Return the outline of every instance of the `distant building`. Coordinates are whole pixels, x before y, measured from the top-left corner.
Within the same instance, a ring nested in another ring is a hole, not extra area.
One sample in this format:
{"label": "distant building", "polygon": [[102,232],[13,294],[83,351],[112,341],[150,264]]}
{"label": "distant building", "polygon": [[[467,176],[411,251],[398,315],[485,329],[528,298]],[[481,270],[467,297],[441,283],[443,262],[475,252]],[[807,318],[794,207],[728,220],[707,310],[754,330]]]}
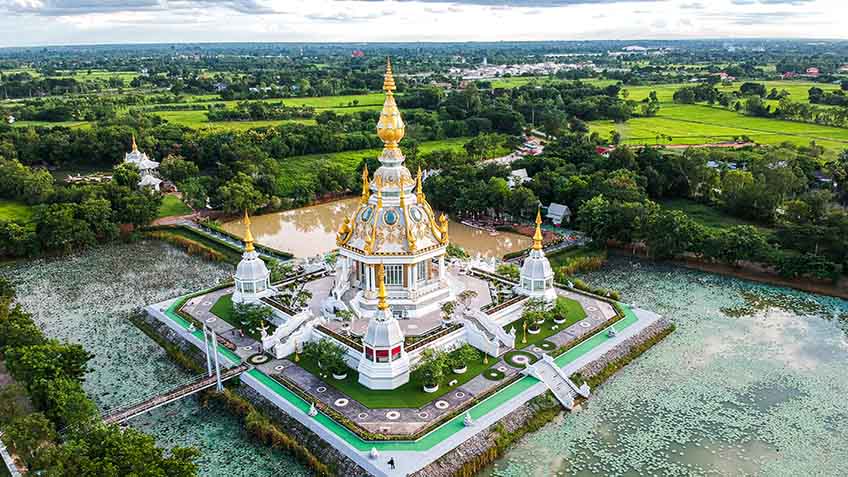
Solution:
{"label": "distant building", "polygon": [[10,125],[15,123],[16,119],[13,115],[9,115],[6,119],[7,119],[7,123],[10,124]]}
{"label": "distant building", "polygon": [[352,51],[351,56],[353,58],[363,58],[365,55],[364,51],[358,49]]}
{"label": "distant building", "polygon": [[567,223],[570,221],[571,213],[570,208],[566,205],[555,203],[551,203],[547,209],[546,218],[550,219],[554,225],[559,226],[563,223]]}
{"label": "distant building", "polygon": [[843,65],[837,70],[841,73],[848,73],[848,64],[844,64],[846,65]]}
{"label": "distant building", "polygon": [[518,187],[531,180],[527,173],[526,169],[522,168],[523,169],[512,170],[508,182],[509,187],[512,188]]}
{"label": "distant building", "polygon": [[817,77],[821,74],[819,68],[815,67],[808,67],[805,72],[806,75],[812,77]]}
{"label": "distant building", "polygon": [[228,86],[227,84],[222,82],[217,82],[214,86],[216,92],[222,92],[226,90],[227,90]]}
{"label": "distant building", "polygon": [[795,78],[797,75],[797,73],[790,71],[786,71],[788,72],[784,72],[781,76],[782,79],[786,80]]}
{"label": "distant building", "polygon": [[596,153],[605,157],[606,157],[616,148],[613,146],[597,146],[595,149]]}

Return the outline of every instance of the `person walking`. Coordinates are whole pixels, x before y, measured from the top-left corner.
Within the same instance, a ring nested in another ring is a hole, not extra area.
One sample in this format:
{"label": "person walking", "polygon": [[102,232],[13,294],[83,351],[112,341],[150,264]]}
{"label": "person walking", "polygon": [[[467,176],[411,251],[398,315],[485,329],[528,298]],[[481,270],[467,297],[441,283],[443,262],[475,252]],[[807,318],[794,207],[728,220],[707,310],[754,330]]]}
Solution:
{"label": "person walking", "polygon": [[395,468],[395,463],[394,458],[390,458],[388,462],[388,466],[389,465],[391,470],[394,470]]}

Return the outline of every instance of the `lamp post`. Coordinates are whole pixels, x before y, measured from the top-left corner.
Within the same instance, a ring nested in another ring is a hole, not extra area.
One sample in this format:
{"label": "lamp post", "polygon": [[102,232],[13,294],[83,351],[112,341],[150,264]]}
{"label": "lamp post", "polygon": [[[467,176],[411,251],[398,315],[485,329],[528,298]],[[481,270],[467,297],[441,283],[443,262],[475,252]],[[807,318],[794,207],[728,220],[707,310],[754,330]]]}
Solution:
{"label": "lamp post", "polygon": [[525,344],[527,343],[527,321],[526,318],[523,322],[523,336],[522,343]]}

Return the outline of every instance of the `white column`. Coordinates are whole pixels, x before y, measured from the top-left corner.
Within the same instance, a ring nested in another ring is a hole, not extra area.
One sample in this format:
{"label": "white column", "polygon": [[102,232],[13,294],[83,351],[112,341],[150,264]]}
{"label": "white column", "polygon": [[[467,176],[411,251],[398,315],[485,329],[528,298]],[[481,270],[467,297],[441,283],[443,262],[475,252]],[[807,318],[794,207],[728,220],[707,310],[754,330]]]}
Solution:
{"label": "white column", "polygon": [[444,255],[439,256],[439,280],[444,280],[445,274],[445,268]]}

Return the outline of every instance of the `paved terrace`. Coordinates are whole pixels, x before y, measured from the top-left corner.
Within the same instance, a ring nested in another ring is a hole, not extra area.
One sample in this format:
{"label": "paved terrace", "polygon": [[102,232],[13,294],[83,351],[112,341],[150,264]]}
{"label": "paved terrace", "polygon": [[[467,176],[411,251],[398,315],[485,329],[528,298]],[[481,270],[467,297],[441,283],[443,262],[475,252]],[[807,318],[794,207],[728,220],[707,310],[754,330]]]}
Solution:
{"label": "paved terrace", "polygon": [[[415,441],[365,441],[321,412],[313,418],[308,415],[310,403],[302,399],[270,377],[268,371],[270,363],[241,375],[243,381],[367,470],[377,476],[404,476],[419,470],[516,409],[525,402],[547,390],[545,384],[530,376],[526,376],[473,406],[468,410],[475,422],[473,426],[465,427],[462,413]],[[555,362],[567,374],[571,374],[657,321],[659,316],[648,311],[622,306],[626,316],[615,325],[618,332],[613,338],[606,332],[598,333],[556,358]],[[202,331],[190,329],[189,323],[174,312],[178,300],[171,300],[147,307],[149,313],[169,326],[197,347],[203,348]],[[224,348],[219,348],[219,356],[224,364],[240,364],[240,357]],[[391,456],[399,465],[391,471],[386,463]],[[368,454],[374,450],[379,453],[379,458],[371,459]],[[274,372],[281,365],[285,371],[286,364],[273,364]]]}

